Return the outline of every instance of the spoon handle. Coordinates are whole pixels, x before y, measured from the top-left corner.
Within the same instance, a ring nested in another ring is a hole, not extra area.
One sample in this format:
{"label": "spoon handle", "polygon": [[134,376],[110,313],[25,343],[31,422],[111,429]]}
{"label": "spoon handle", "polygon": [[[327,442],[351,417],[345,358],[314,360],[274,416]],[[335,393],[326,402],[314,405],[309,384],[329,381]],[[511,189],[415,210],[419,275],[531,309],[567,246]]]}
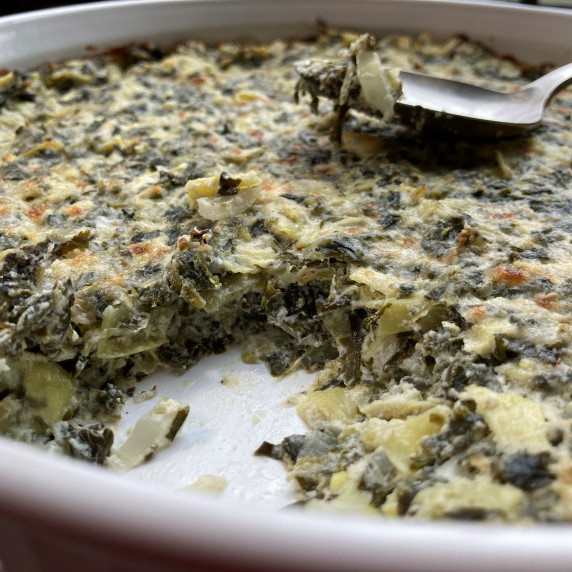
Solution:
{"label": "spoon handle", "polygon": [[544,94],[543,100],[544,104],[548,103],[557,92],[569,85],[572,84],[572,63],[560,67],[546,74],[528,85],[525,89],[534,89],[534,90]]}

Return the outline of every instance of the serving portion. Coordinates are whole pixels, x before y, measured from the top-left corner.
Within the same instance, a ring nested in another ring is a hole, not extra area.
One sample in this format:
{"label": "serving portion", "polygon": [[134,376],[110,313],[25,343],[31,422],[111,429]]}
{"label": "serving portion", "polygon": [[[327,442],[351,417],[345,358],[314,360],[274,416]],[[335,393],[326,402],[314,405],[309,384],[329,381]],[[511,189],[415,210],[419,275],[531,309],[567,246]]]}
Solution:
{"label": "serving portion", "polygon": [[[319,372],[312,390],[299,398],[297,408],[309,432],[263,445],[255,452],[285,461],[302,502],[355,508],[388,516],[516,521],[566,521],[571,518],[569,389],[570,371],[570,163],[568,123],[572,112],[572,94],[563,91],[548,111],[545,124],[528,137],[489,143],[435,138],[350,112],[336,142],[329,137],[338,117],[324,101],[315,115],[304,101],[293,102],[297,76],[291,64],[309,58],[334,59],[358,38],[354,33],[323,30],[315,40],[209,46],[192,40],[166,52],[149,44],[112,52],[101,58],[44,65],[31,73],[7,72],[0,79],[3,100],[0,120],[2,245],[0,427],[4,433],[98,463],[125,458],[113,446],[113,423],[137,380],[163,366],[183,370],[207,354],[224,350],[231,342],[246,341],[245,361],[264,361],[276,377],[302,367]],[[499,89],[517,87],[547,70],[503,58],[460,36],[437,42],[426,35],[380,37],[374,49],[384,65],[452,77]],[[164,431],[140,459],[174,438],[185,417],[185,406],[169,403]]]}

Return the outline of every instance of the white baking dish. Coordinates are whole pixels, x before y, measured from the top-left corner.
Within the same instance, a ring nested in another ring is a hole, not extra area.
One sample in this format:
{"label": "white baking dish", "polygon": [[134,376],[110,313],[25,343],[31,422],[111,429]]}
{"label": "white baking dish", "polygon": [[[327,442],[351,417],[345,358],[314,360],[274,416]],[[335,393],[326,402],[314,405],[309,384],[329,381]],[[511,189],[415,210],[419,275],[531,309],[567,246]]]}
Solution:
{"label": "white baking dish", "polygon": [[[221,501],[172,490],[182,485],[171,461],[144,470],[134,477],[116,474],[0,439],[0,556],[8,572],[44,570],[216,570],[227,569],[323,570],[474,570],[509,569],[514,570],[569,569],[572,556],[569,528],[543,526],[524,528],[446,523],[416,523],[275,510],[287,497],[268,498],[281,470],[277,462],[267,475],[268,490],[255,499],[252,493]],[[463,33],[502,52],[531,61],[567,62],[572,60],[572,13],[485,2],[459,2],[424,0],[287,0],[172,0],[168,1],[111,2],[25,14],[0,20],[0,68],[24,67],[144,40],[169,43],[191,36],[214,40],[245,37],[302,36],[312,31],[318,17],[335,26],[382,31],[428,31],[436,35]],[[234,366],[233,357],[200,366],[220,376]],[[302,375],[276,390],[285,393],[302,388],[307,380]],[[275,430],[288,432],[299,422],[289,412]],[[184,454],[185,443],[183,436],[176,454]]]}

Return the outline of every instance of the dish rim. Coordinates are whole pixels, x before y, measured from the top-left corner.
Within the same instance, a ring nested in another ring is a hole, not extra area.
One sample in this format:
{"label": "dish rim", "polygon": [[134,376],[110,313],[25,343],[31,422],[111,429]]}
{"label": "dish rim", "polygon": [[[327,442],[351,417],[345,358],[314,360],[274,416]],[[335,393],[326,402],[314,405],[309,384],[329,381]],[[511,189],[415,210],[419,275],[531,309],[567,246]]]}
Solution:
{"label": "dish rim", "polygon": [[[193,494],[188,495],[122,479],[107,471],[65,458],[57,457],[2,437],[0,441],[0,516],[31,530],[46,530],[97,545],[110,543],[119,550],[123,548],[161,557],[168,550],[173,558],[187,562],[220,554],[222,536],[225,540],[225,552],[244,563],[261,567],[271,559],[283,565],[325,567],[335,571],[350,566],[363,570],[378,569],[381,561],[391,569],[427,569],[427,562],[439,562],[439,570],[457,570],[460,558],[483,570],[518,563],[521,570],[534,570],[547,565],[546,554],[550,554],[552,569],[568,564],[572,555],[570,528],[536,524],[533,528],[462,523],[397,521],[344,515],[270,511],[227,501],[225,506]],[[0,47],[23,26],[30,34],[51,21],[97,14],[142,9],[172,9],[183,6],[220,7],[284,5],[283,0],[122,0],[56,8],[0,17]],[[353,5],[398,5],[429,9],[436,7],[458,10],[463,7],[492,10],[498,14],[532,14],[566,19],[572,24],[572,11],[554,8],[546,9],[511,4],[501,5],[488,0],[360,0]],[[188,524],[191,517],[202,524],[189,532],[182,524]],[[339,0],[315,0],[313,6],[340,4]],[[306,4],[306,0],[291,0],[289,7]],[[275,540],[285,529],[288,533],[278,544]],[[141,498],[146,498],[146,507],[141,506]],[[62,498],[67,502],[62,512]]]}

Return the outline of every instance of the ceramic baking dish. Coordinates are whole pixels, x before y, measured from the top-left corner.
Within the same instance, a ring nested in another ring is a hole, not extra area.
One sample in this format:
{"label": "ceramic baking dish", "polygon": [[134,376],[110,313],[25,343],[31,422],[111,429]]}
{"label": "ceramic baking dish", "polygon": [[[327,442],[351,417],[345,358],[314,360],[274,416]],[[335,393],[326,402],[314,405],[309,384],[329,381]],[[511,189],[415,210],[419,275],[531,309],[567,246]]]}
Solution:
{"label": "ceramic baking dish", "polygon": [[[191,389],[196,416],[207,402],[221,403],[218,410],[204,415],[213,442],[192,431],[182,435],[173,450],[133,474],[119,475],[0,438],[0,558],[8,572],[44,570],[266,570],[413,570],[568,569],[572,553],[568,527],[515,528],[451,523],[411,523],[278,509],[288,503],[290,492],[279,464],[271,461],[256,466],[250,455],[252,444],[272,430],[277,438],[302,426],[291,410],[282,409],[277,421],[258,425],[242,448],[228,442],[240,420],[232,412],[252,405],[255,395],[276,413],[286,396],[307,386],[310,378],[299,373],[278,386],[261,368],[243,371],[237,353],[214,357],[172,385],[174,397],[189,397],[185,380],[191,377],[203,379]],[[0,20],[0,67],[21,69],[72,56],[80,56],[138,41],[152,41],[167,44],[191,37],[209,40],[305,36],[314,31],[317,18],[331,25],[381,33],[389,31],[427,31],[438,37],[460,32],[499,51],[532,62],[572,62],[572,11],[542,10],[504,3],[419,0],[287,0],[170,0],[98,3],[13,16]],[[222,498],[213,499],[179,490],[196,475],[220,469],[222,456],[235,475],[235,486]],[[221,373],[239,372],[249,380],[244,391],[226,404],[217,394]],[[123,428],[147,406],[129,406]],[[201,441],[206,444],[200,457],[186,454]],[[150,386],[166,381],[155,377],[144,382]]]}

